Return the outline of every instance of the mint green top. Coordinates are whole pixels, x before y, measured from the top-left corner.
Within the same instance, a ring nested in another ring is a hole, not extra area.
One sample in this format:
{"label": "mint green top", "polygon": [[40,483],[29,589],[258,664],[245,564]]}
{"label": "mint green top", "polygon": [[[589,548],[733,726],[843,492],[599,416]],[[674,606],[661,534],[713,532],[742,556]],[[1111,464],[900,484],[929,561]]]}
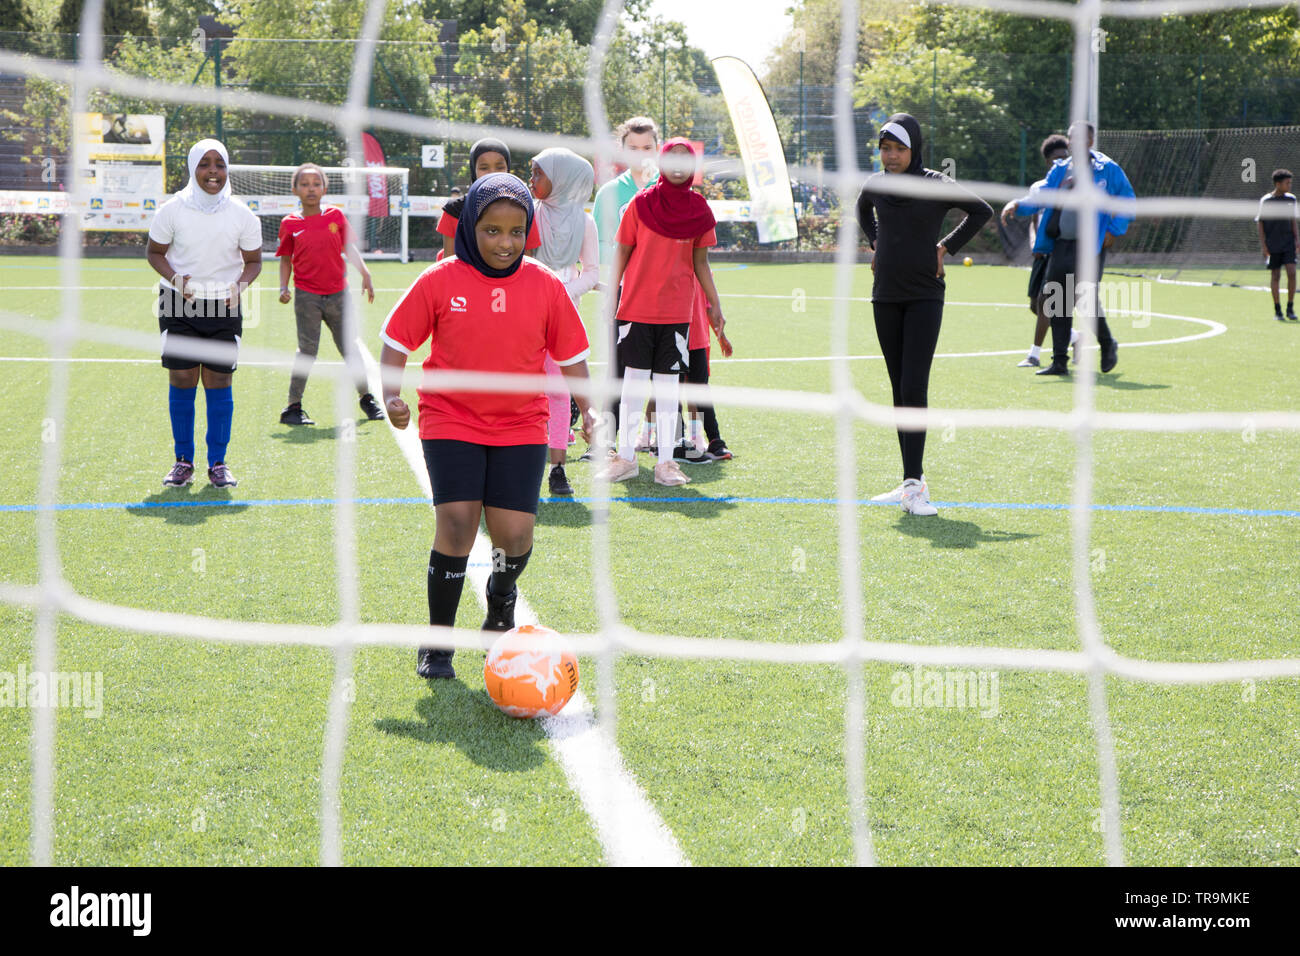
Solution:
{"label": "mint green top", "polygon": [[[599,248],[599,260],[602,266],[611,264],[618,229],[624,212],[639,190],[629,169],[617,177],[601,186],[594,198],[593,215],[597,228]],[[657,180],[658,175],[657,169],[647,182],[647,188]]]}

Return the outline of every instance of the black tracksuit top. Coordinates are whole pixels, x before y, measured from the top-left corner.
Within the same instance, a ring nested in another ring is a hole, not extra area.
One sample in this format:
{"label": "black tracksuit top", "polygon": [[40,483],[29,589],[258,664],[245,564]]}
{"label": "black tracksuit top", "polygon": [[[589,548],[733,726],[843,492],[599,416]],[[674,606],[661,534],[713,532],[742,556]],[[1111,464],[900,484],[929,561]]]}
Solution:
{"label": "black tracksuit top", "polygon": [[[965,217],[943,241],[950,255],[955,255],[993,215],[990,205],[970,192],[969,199],[927,199],[878,193],[873,190],[873,182],[888,173],[878,172],[867,178],[857,202],[857,214],[861,229],[875,247],[875,269],[872,295],[873,301],[892,302],[945,299],[945,280],[936,276],[937,259],[936,250],[943,221],[949,209],[956,208],[966,213]],[[952,179],[937,171],[923,168],[919,175],[953,185]]]}

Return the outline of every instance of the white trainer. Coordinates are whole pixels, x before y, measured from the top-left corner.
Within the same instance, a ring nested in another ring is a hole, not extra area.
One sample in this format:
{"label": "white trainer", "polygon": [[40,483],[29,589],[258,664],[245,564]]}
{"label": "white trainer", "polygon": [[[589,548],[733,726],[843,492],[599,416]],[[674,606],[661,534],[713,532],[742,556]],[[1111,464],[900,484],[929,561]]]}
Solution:
{"label": "white trainer", "polygon": [[919,516],[932,516],[937,515],[937,510],[929,501],[927,485],[915,479],[908,479],[903,484],[903,489],[900,504],[904,512]]}
{"label": "white trainer", "polygon": [[[906,482],[896,487],[890,491],[874,496],[870,501],[882,503],[901,503]],[[923,475],[921,481],[924,487],[925,480]]]}

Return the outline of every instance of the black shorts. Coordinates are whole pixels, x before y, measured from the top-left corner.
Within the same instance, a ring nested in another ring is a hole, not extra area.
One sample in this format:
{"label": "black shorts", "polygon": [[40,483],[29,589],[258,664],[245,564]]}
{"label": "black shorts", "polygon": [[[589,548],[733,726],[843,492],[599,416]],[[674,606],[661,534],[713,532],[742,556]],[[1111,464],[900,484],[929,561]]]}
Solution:
{"label": "black shorts", "polygon": [[1270,252],[1267,267],[1270,271],[1279,269],[1284,265],[1296,263],[1297,259],[1295,246],[1276,252]]}
{"label": "black shorts", "polygon": [[[231,374],[237,366],[237,355],[242,333],[242,316],[237,305],[228,308],[224,301],[193,298],[188,301],[169,287],[160,287],[157,308],[159,327],[162,338],[162,367],[174,370],[187,370],[202,366],[215,373]],[[216,343],[226,343],[210,361],[197,358],[187,349],[185,354],[176,354],[175,345],[169,349],[168,339],[172,336],[206,340]]]}
{"label": "black shorts", "polygon": [[689,350],[689,361],[688,366],[681,376],[683,382],[699,385],[707,385],[709,380],[709,351],[707,347]]}
{"label": "black shorts", "polygon": [[492,446],[447,439],[421,439],[433,493],[434,505],[462,501],[481,501],[484,506],[537,514],[539,488],[548,453],[547,444],[529,445]]}
{"label": "black shorts", "polygon": [[1031,268],[1028,287],[1028,295],[1030,302],[1030,310],[1036,312],[1036,304],[1041,291],[1049,259],[1048,255],[1040,254],[1035,254]]}
{"label": "black shorts", "polygon": [[624,368],[640,369],[662,374],[679,374],[686,371],[689,366],[688,342],[690,323],[663,324],[632,322],[619,322],[617,327],[619,360]]}

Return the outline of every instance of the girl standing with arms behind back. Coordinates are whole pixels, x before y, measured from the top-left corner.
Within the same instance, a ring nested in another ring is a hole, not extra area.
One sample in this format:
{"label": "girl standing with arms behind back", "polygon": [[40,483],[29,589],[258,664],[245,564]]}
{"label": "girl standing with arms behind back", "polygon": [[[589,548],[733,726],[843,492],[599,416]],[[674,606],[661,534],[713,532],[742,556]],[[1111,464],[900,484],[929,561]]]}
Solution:
{"label": "girl standing with arms behind back", "polygon": [[[955,187],[953,179],[922,166],[922,143],[920,126],[910,114],[897,113],[880,130],[879,145],[883,170],[867,178],[857,202],[858,221],[874,252],[871,265],[874,276],[872,297],[875,325],[889,375],[895,407],[928,407],[928,381],[940,331],[945,294],[944,257],[958,253],[992,215],[991,206],[971,193],[961,198],[925,198],[878,192],[875,187],[892,177],[912,176]],[[898,429],[904,481],[901,486],[872,500],[899,502],[906,513],[930,516],[938,513],[930,501],[922,469],[926,432]],[[965,217],[947,237],[938,238],[945,216],[952,207],[965,212]]]}

